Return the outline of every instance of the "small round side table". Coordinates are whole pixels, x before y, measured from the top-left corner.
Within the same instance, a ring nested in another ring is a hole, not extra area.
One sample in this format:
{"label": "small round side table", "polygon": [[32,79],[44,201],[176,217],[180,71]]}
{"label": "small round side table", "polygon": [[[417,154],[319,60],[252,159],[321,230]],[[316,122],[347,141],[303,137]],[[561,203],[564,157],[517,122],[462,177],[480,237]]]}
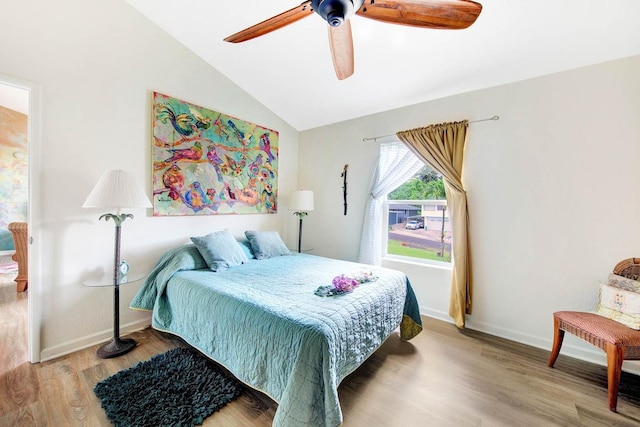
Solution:
{"label": "small round side table", "polygon": [[120,279],[118,284],[114,285],[113,277],[105,274],[99,277],[83,280],[82,285],[90,287],[114,287],[114,332],[112,340],[98,348],[97,353],[98,357],[103,358],[113,358],[124,354],[132,350],[136,345],[135,340],[128,338],[122,339],[119,335],[119,286],[134,283],[143,280],[147,275],[146,273],[130,272],[125,275],[120,275]]}

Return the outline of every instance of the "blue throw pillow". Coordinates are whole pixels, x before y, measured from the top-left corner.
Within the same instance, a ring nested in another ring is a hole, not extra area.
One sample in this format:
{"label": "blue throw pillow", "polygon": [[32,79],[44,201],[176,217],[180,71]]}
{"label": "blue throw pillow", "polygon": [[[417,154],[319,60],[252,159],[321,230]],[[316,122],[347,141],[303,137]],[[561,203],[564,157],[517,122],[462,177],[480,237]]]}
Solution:
{"label": "blue throw pillow", "polygon": [[252,250],[251,245],[249,241],[244,239],[242,240],[237,240],[245,254],[249,260],[254,259],[255,259],[255,256]]}
{"label": "blue throw pillow", "polygon": [[191,237],[191,240],[195,245],[209,267],[213,271],[220,271],[250,261],[240,245],[234,237],[228,230],[211,233],[200,237]]}
{"label": "blue throw pillow", "polygon": [[252,250],[257,260],[284,255],[291,255],[291,253],[284,243],[279,235],[276,231],[245,231],[245,235],[249,241]]}

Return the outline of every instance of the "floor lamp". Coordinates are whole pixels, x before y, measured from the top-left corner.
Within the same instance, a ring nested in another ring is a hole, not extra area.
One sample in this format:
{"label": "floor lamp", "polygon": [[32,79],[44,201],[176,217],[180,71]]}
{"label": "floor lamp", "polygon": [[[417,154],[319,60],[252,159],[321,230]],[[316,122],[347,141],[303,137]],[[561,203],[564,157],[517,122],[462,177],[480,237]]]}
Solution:
{"label": "floor lamp", "polygon": [[293,191],[290,195],[289,210],[294,211],[294,215],[299,217],[298,249],[299,254],[301,251],[301,245],[302,233],[303,217],[308,215],[308,212],[314,210],[314,206],[313,191],[304,190]]}
{"label": "floor lamp", "polygon": [[100,178],[82,206],[88,208],[106,208],[115,209],[116,213],[109,213],[101,215],[98,219],[113,220],[115,224],[115,242],[113,276],[114,298],[114,332],[113,339],[99,348],[97,353],[100,358],[110,358],[125,354],[135,347],[136,343],[133,339],[121,339],[119,335],[119,300],[120,268],[120,247],[121,225],[128,218],[133,219],[133,215],[120,213],[122,208],[150,208],[152,205],[143,188],[129,172],[121,170],[108,170]]}

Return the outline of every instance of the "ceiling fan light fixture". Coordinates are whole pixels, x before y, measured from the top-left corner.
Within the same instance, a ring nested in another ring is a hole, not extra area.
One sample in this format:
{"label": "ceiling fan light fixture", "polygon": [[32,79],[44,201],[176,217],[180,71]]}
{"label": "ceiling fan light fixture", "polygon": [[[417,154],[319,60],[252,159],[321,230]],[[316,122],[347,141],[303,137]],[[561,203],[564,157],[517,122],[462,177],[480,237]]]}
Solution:
{"label": "ceiling fan light fixture", "polygon": [[333,27],[336,27],[340,25],[344,22],[344,12],[340,11],[333,11],[328,14],[327,19],[328,24]]}
{"label": "ceiling fan light fixture", "polygon": [[312,0],[311,5],[313,10],[323,18],[330,26],[335,27],[339,26],[363,5],[364,0]]}

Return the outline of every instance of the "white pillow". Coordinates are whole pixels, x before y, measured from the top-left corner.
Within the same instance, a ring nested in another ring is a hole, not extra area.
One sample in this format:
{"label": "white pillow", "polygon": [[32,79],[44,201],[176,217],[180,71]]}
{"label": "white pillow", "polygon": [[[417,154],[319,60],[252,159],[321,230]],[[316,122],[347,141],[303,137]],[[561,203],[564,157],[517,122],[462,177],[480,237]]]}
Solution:
{"label": "white pillow", "polygon": [[640,330],[640,294],[635,292],[630,292],[616,287],[600,284],[600,296],[598,305],[594,312],[597,314],[623,324],[635,330]]}

